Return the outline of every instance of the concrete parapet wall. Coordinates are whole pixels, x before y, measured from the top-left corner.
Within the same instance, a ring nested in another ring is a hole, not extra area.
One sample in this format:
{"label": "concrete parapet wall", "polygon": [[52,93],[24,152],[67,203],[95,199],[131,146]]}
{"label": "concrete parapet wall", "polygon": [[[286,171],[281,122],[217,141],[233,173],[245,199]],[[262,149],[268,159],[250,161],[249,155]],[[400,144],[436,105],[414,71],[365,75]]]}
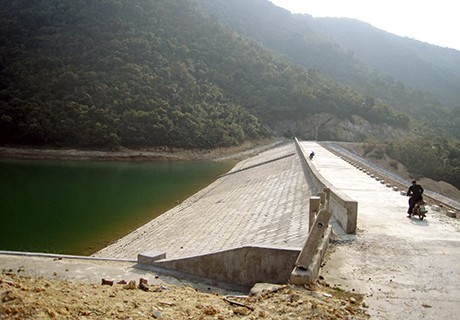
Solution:
{"label": "concrete parapet wall", "polygon": [[356,233],[357,217],[357,202],[353,200],[349,200],[343,199],[341,195],[331,191],[331,196],[329,204],[329,209],[338,223],[348,234],[352,234]]}
{"label": "concrete parapet wall", "polygon": [[297,151],[301,161],[303,171],[310,186],[316,192],[321,192],[325,187],[330,189],[329,209],[333,216],[346,233],[352,234],[356,233],[357,213],[358,206],[357,202],[333,187],[322,176],[311,163],[307,154],[300,144],[297,138],[295,138],[295,143]]}
{"label": "concrete parapet wall", "polygon": [[[234,284],[248,288],[259,282],[265,282],[281,284],[287,283],[289,279],[300,251],[287,248],[276,248],[253,246],[247,246],[208,254],[173,260],[158,260],[150,263],[155,266],[195,275],[221,282]],[[138,262],[144,260],[143,254],[139,254]]]}
{"label": "concrete parapet wall", "polygon": [[292,271],[290,279],[290,283],[297,285],[310,284],[314,282],[318,278],[320,267],[329,246],[329,240],[332,234],[332,228],[329,224],[319,244],[314,257],[313,256],[312,262],[307,269],[302,269],[297,267]]}
{"label": "concrete parapet wall", "polygon": [[[315,281],[319,273],[320,266],[328,247],[332,229],[331,225],[328,224],[331,217],[331,212],[324,209],[321,209],[315,217],[315,220],[311,227],[307,240],[296,262],[296,266],[291,274],[290,283],[298,285],[305,284],[310,284]],[[327,201],[326,199],[325,206],[327,206]],[[312,208],[312,204],[310,201],[310,205]]]}

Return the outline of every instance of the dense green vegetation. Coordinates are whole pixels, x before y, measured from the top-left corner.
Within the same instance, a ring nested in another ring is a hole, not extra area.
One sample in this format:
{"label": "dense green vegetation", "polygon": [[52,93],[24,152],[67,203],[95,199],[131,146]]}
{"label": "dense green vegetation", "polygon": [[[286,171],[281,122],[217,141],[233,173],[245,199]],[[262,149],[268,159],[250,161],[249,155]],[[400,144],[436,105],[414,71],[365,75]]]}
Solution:
{"label": "dense green vegetation", "polygon": [[402,163],[415,178],[428,177],[437,181],[442,180],[450,183],[460,189],[460,143],[451,141],[444,138],[437,138],[429,140],[421,136],[415,138],[399,139],[389,142],[384,142],[373,140],[367,141],[365,145],[365,154],[381,159],[385,153],[392,158]]}
{"label": "dense green vegetation", "polygon": [[265,136],[277,121],[302,119],[317,112],[328,112],[344,118],[356,113],[372,122],[407,127],[409,118],[382,104],[366,104],[365,99],[357,93],[326,80],[318,74],[286,62],[257,44],[247,40],[196,10],[190,1],[112,0],[97,1],[87,0],[66,1],[50,0],[28,1],[6,1],[0,9],[0,17],[3,22],[0,27],[0,143],[95,148],[171,146],[169,147],[208,148],[232,145]]}
{"label": "dense green vegetation", "polygon": [[66,1],[11,1],[0,10],[3,23],[1,27],[1,94],[0,99],[1,143],[88,147],[92,148],[124,146],[131,147],[164,145],[184,147],[209,147],[233,144],[263,136],[263,130],[258,120],[242,107],[223,97],[222,90],[211,83],[205,76],[207,66],[194,56],[199,48],[188,47],[180,38],[189,38],[186,32],[206,33],[207,25],[199,23],[199,16],[190,14],[190,4],[185,1]]}
{"label": "dense green vegetation", "polygon": [[333,18],[314,18],[308,15],[294,15],[263,0],[196,0],[204,11],[208,12],[233,29],[301,65],[310,69],[314,69],[344,85],[351,86],[365,96],[371,96],[401,111],[409,114],[421,124],[451,133],[460,139],[460,51],[433,46],[412,39],[402,38],[378,29],[357,20]]}

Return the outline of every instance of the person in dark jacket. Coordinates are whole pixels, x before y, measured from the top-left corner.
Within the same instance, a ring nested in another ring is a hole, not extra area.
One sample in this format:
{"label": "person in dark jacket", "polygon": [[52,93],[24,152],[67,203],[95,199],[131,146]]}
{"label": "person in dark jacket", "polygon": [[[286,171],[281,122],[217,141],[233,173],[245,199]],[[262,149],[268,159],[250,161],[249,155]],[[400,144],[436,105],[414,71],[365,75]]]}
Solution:
{"label": "person in dark jacket", "polygon": [[409,207],[407,212],[409,217],[411,216],[413,208],[414,208],[416,203],[420,200],[423,200],[423,196],[422,196],[424,191],[423,187],[417,184],[415,180],[414,180],[408,190],[406,195],[410,197],[409,200]]}

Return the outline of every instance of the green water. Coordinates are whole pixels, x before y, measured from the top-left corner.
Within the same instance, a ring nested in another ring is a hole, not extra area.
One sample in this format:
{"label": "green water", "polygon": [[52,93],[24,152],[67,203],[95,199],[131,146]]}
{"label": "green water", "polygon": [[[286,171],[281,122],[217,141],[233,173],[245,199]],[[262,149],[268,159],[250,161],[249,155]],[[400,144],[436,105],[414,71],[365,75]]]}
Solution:
{"label": "green water", "polygon": [[149,221],[214,181],[218,175],[225,173],[231,168],[232,164],[211,162],[162,162],[158,163],[142,162],[93,162],[71,161],[0,161],[0,250],[44,252],[67,254],[88,255],[103,247]]}

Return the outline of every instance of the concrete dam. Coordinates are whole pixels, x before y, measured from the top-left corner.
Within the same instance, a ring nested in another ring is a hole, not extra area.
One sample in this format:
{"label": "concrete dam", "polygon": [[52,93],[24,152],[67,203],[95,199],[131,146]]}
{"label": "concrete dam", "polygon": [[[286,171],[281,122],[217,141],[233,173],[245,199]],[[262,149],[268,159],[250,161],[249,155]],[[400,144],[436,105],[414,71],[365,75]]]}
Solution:
{"label": "concrete dam", "polygon": [[[170,210],[95,254],[98,257],[126,259],[137,259],[139,264],[150,265],[212,280],[242,286],[250,286],[257,282],[288,283],[296,261],[309,236],[309,224],[310,198],[325,186],[315,177],[320,174],[310,166],[314,161],[305,160],[305,153],[312,149],[323,158],[326,154],[331,157],[336,157],[314,142],[301,142],[296,141],[261,153],[239,163],[228,173],[220,177],[210,185]],[[353,213],[352,223],[356,224],[356,203],[351,200]],[[339,207],[349,203],[338,203],[331,201]],[[350,233],[354,233],[355,227],[351,225]]]}

